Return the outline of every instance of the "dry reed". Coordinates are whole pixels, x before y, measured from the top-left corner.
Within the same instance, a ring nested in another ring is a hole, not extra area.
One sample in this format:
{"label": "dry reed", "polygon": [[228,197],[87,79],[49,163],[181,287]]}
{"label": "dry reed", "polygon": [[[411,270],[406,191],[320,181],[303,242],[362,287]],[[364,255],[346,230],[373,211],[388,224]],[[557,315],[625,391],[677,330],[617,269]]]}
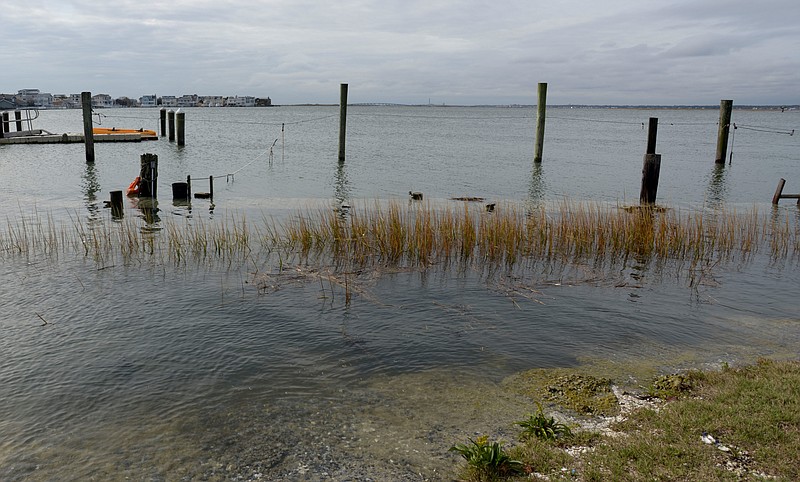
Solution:
{"label": "dry reed", "polygon": [[217,221],[189,220],[164,220],[154,229],[133,215],[115,222],[81,222],[76,214],[66,223],[36,214],[7,221],[5,229],[0,231],[0,256],[46,256],[54,258],[71,252],[94,260],[99,264],[138,263],[146,260],[184,264],[190,260],[236,262],[263,253],[279,252],[282,261],[296,255],[309,262],[331,263],[341,271],[370,266],[414,267],[419,268],[456,261],[486,266],[513,266],[529,260],[557,263],[616,263],[633,258],[640,264],[674,262],[708,265],[733,259],[746,261],[761,251],[773,259],[796,258],[800,251],[800,228],[796,219],[777,210],[769,217],[755,207],[743,213],[732,210],[701,211],[659,210],[644,208],[627,209],[598,203],[562,201],[547,209],[543,207],[528,209],[513,203],[499,204],[493,213],[465,204],[440,207],[417,203],[406,206],[396,202],[376,203],[345,213],[323,208],[301,212],[282,222],[264,219],[261,226],[253,228],[243,215],[228,215]]}

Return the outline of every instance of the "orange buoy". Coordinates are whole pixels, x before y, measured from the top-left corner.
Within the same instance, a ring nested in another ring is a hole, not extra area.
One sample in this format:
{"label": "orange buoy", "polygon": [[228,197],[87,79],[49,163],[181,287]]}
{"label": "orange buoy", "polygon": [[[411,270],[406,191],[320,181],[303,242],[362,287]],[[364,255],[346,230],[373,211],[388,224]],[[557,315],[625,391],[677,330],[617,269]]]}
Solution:
{"label": "orange buoy", "polygon": [[139,194],[140,184],[141,179],[138,175],[134,180],[129,186],[126,192],[128,196],[135,196]]}

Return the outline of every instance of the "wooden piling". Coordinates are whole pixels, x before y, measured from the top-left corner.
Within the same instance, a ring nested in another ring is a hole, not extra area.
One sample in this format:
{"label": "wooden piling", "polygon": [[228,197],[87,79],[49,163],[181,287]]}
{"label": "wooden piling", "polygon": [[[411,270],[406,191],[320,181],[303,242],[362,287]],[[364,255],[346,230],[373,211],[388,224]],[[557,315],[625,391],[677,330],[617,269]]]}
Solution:
{"label": "wooden piling", "polygon": [[547,83],[539,83],[537,89],[538,96],[537,99],[537,118],[536,139],[534,161],[536,163],[541,163],[543,150],[546,113],[546,105]]}
{"label": "wooden piling", "polygon": [[139,197],[146,197],[157,198],[158,159],[156,154],[145,153],[140,156],[140,182]]}
{"label": "wooden piling", "polygon": [[660,173],[661,155],[655,153],[656,149],[656,143],[658,119],[651,117],[649,120],[649,124],[647,146],[643,161],[642,178],[640,194],[640,204],[652,204],[656,202],[658,184]]}
{"label": "wooden piling", "polygon": [[110,205],[113,218],[119,218],[123,216],[123,191],[119,190],[110,192]]}
{"label": "wooden piling", "polygon": [[23,130],[22,119],[21,111],[15,109],[14,113],[16,126],[16,130],[17,132],[21,132]]}
{"label": "wooden piling", "polygon": [[168,133],[169,131],[168,140],[171,142],[175,141],[175,112],[172,110],[168,110]]}
{"label": "wooden piling", "polygon": [[733,100],[721,100],[720,105],[720,112],[718,134],[716,154],[715,162],[718,164],[724,164],[725,162],[727,151],[728,137],[730,128],[731,116]]}
{"label": "wooden piling", "polygon": [[214,201],[213,200],[214,189],[213,186],[213,180],[214,178],[212,174],[210,177],[209,175],[209,187],[210,185],[209,194],[210,200]]}
{"label": "wooden piling", "polygon": [[10,131],[9,120],[9,113],[7,112],[3,112],[2,115],[2,129],[4,133],[6,133]]}
{"label": "wooden piling", "polygon": [[176,115],[177,144],[179,146],[185,145],[185,112],[177,112]]}
{"label": "wooden piling", "polygon": [[781,199],[782,193],[784,187],[786,182],[782,177],[779,181],[777,188],[773,197],[772,202],[774,204],[778,204],[780,199]]}
{"label": "wooden piling", "polygon": [[649,118],[648,133],[648,138],[647,143],[646,154],[655,154],[656,152],[657,129],[658,125],[658,118],[651,117]]}
{"label": "wooden piling", "polygon": [[166,129],[167,112],[166,108],[162,107],[160,110],[160,136],[165,138],[167,134]]}
{"label": "wooden piling", "polygon": [[191,176],[189,175],[188,174],[186,179],[187,187],[187,199],[191,200],[190,199],[192,198],[191,183]]}
{"label": "wooden piling", "polygon": [[348,94],[348,84],[342,83],[340,87],[340,112],[339,135],[339,145],[338,158],[339,162],[345,162],[345,151],[346,129],[347,96]]}
{"label": "wooden piling", "polygon": [[87,163],[95,163],[94,141],[92,119],[91,92],[82,92],[81,96],[82,102],[83,125],[84,129],[85,156]]}

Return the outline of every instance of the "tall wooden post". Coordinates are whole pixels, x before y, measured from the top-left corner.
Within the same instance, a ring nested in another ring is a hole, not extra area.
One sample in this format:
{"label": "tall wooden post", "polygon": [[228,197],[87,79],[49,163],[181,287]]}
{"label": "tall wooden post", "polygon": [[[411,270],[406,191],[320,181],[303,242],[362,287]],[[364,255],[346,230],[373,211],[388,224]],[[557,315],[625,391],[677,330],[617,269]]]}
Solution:
{"label": "tall wooden post", "polygon": [[719,164],[724,164],[726,159],[728,139],[731,119],[731,115],[733,100],[721,100],[720,105],[720,112],[718,134],[716,154],[715,162]]}
{"label": "tall wooden post", "polygon": [[169,131],[168,140],[171,142],[175,141],[175,112],[172,110],[168,110],[168,133]]}
{"label": "tall wooden post", "polygon": [[340,87],[340,112],[339,135],[339,145],[338,158],[339,162],[345,162],[345,151],[346,129],[347,96],[348,94],[348,84],[342,83]]}
{"label": "tall wooden post", "polygon": [[140,182],[139,197],[148,197],[157,198],[158,159],[158,155],[147,153],[140,156]]}
{"label": "tall wooden post", "polygon": [[5,137],[6,127],[5,128],[6,124],[7,113],[3,112],[0,116],[0,139],[4,138]]}
{"label": "tall wooden post", "polygon": [[86,162],[91,163],[95,162],[95,157],[93,137],[92,117],[91,92],[82,92],[81,96],[82,102],[83,125],[84,129],[85,151]]}
{"label": "tall wooden post", "polygon": [[14,116],[15,114],[16,130],[17,132],[21,132],[23,129],[21,111],[15,109]]}
{"label": "tall wooden post", "polygon": [[176,115],[177,144],[177,145],[181,146],[185,145],[185,112],[177,112]]}
{"label": "tall wooden post", "polygon": [[9,117],[9,113],[7,112],[3,112],[2,115],[2,129],[5,133],[10,132]]}
{"label": "tall wooden post", "polygon": [[648,138],[646,152],[644,156],[642,175],[642,180],[640,194],[640,204],[651,204],[656,202],[657,191],[660,172],[661,155],[655,153],[656,149],[656,143],[658,119],[650,117],[649,121]]}
{"label": "tall wooden post", "polygon": [[210,177],[209,175],[209,186],[210,186],[209,190],[209,194],[210,200],[214,201],[213,200],[214,193],[213,180],[214,178],[212,174]]}
{"label": "tall wooden post", "polygon": [[537,103],[537,119],[536,140],[534,162],[537,163],[542,163],[542,156],[544,140],[546,108],[547,83],[539,83],[537,90],[538,94]]}
{"label": "tall wooden post", "polygon": [[162,137],[166,137],[167,133],[166,124],[167,110],[163,106],[160,110],[160,136]]}

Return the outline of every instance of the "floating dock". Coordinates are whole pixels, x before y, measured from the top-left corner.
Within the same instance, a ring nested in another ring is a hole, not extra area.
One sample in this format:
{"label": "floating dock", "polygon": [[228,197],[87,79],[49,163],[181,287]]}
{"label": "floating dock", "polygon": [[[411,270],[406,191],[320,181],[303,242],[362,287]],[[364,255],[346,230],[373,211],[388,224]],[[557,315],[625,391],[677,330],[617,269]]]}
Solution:
{"label": "floating dock", "polygon": [[[0,139],[0,145],[7,144],[48,144],[71,143],[85,143],[84,133],[74,133],[54,134],[39,130],[31,130],[33,131],[10,132],[6,132],[4,137]],[[120,133],[94,134],[93,137],[94,142],[140,142],[144,140],[150,140],[155,138],[141,132],[136,132],[132,133]]]}

